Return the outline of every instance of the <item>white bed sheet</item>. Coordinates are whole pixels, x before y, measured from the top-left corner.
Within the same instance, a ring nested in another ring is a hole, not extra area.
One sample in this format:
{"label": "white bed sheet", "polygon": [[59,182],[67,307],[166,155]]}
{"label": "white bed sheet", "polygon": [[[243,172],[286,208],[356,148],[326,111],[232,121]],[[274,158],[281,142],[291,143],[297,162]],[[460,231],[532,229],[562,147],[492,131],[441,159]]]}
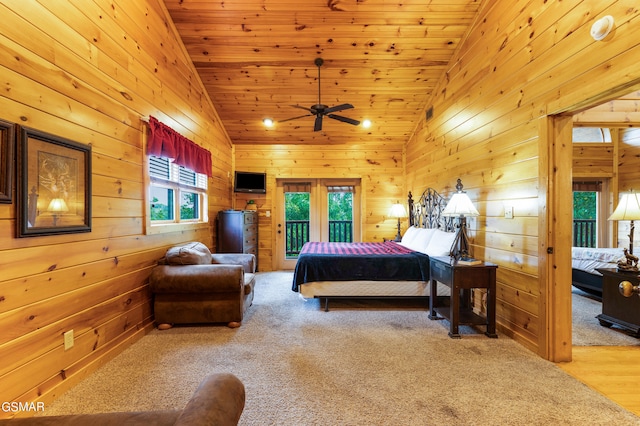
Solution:
{"label": "white bed sheet", "polygon": [[[420,281],[320,281],[301,284],[299,288],[300,295],[304,298],[325,297],[392,297],[409,297],[430,296],[430,282]],[[449,296],[450,292],[449,287],[438,282],[437,292],[438,296]]]}
{"label": "white bed sheet", "polygon": [[600,268],[616,268],[618,260],[625,258],[624,253],[622,248],[594,248],[572,247],[572,268],[580,270],[597,275],[602,275],[595,269]]}

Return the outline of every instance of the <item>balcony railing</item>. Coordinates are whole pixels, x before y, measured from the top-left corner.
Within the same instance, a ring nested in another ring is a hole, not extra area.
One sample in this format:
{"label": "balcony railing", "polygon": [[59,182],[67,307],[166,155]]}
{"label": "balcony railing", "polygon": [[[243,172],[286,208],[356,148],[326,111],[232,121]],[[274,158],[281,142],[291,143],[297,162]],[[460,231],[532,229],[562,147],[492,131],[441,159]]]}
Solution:
{"label": "balcony railing", "polygon": [[597,227],[595,219],[591,220],[585,220],[573,219],[573,247],[596,247],[596,243]]}
{"label": "balcony railing", "polygon": [[329,221],[329,242],[353,242],[353,234],[352,221]]}
{"label": "balcony railing", "polygon": [[[286,221],[285,225],[286,235],[286,245],[285,252],[286,258],[293,258],[297,257],[304,243],[309,241],[309,221]],[[353,228],[352,221],[329,221],[329,242],[353,242]]]}

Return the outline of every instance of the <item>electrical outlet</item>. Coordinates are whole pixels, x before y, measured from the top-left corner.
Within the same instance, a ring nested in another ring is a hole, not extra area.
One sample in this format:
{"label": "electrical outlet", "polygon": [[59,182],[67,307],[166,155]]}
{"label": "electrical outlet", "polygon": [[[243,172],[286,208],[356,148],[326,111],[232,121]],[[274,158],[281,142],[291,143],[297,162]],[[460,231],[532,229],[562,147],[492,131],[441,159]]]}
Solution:
{"label": "electrical outlet", "polygon": [[513,206],[505,206],[505,210],[504,217],[508,219],[513,219],[514,215]]}
{"label": "electrical outlet", "polygon": [[67,350],[73,347],[74,345],[74,335],[73,330],[68,330],[70,331],[65,332],[63,336],[64,336],[64,349]]}

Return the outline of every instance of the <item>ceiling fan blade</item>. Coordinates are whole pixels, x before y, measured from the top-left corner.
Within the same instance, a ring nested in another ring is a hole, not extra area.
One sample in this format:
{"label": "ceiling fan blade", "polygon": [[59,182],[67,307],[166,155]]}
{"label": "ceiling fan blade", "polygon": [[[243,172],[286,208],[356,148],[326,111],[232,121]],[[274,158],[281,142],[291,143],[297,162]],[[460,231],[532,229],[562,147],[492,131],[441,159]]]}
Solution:
{"label": "ceiling fan blade", "polygon": [[305,114],[307,115],[303,115],[289,118],[288,119],[280,120],[277,122],[280,123],[285,122],[298,119],[300,118],[312,116],[314,114]]}
{"label": "ceiling fan blade", "polygon": [[319,113],[316,117],[316,119],[314,125],[314,131],[318,131],[322,130],[322,115],[320,114]]}
{"label": "ceiling fan blade", "polygon": [[360,124],[360,121],[356,120],[346,117],[338,115],[332,114],[328,114],[328,117],[339,121],[351,124],[356,126]]}
{"label": "ceiling fan blade", "polygon": [[325,114],[342,111],[342,110],[354,108],[354,106],[350,104],[347,103],[335,106],[326,109],[322,112]]}

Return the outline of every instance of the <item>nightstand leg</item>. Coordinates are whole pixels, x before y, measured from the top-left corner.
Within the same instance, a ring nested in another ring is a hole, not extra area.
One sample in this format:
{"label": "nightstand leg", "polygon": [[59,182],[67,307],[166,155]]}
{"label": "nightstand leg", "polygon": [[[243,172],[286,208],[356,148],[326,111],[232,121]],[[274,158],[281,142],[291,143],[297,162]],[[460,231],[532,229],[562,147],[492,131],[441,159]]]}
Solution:
{"label": "nightstand leg", "polygon": [[435,311],[437,295],[437,280],[430,280],[430,287],[429,306],[429,310],[428,319],[435,320],[439,319],[437,314]]}
{"label": "nightstand leg", "polygon": [[460,305],[460,301],[461,293],[460,289],[454,286],[452,289],[452,296],[450,299],[450,328],[449,337],[454,338],[461,338],[461,335],[459,333],[459,325]]}
{"label": "nightstand leg", "polygon": [[[485,335],[491,338],[497,338],[498,336],[496,332],[496,293],[495,286],[490,286],[487,290],[487,329]],[[495,283],[495,270],[494,270],[491,277],[491,281]]]}

